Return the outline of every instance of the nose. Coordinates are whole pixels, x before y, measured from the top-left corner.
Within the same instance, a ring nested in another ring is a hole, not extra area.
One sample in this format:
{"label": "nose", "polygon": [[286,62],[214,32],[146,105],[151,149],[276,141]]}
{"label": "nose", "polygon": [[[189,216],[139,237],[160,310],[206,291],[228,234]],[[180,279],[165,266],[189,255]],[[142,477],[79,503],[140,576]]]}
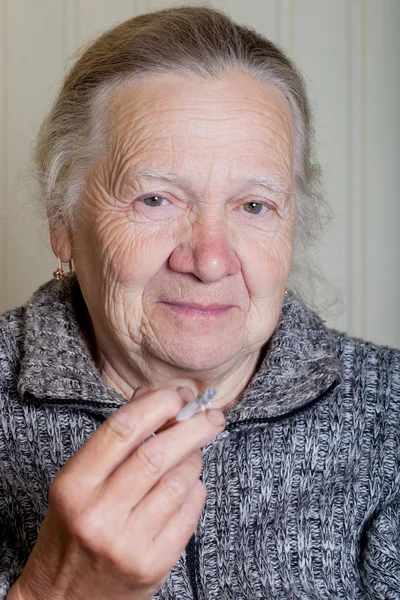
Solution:
{"label": "nose", "polygon": [[194,224],[192,227],[190,238],[177,246],[169,257],[169,266],[173,271],[181,273],[191,273],[204,283],[210,283],[219,281],[229,275],[234,275],[240,271],[240,263],[236,253],[229,240],[223,224],[210,226],[206,224]]}

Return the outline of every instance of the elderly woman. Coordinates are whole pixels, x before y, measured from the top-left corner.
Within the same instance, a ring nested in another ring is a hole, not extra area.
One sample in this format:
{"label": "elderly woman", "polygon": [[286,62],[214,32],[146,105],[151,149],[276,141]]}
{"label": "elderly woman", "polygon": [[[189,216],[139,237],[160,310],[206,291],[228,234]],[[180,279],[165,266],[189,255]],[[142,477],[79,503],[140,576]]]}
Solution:
{"label": "elderly woman", "polygon": [[[42,286],[25,306],[2,315],[0,329],[0,456],[0,596],[11,600],[280,599],[400,599],[400,353],[352,339],[329,329],[287,287],[294,251],[304,248],[310,221],[316,218],[316,168],[311,159],[309,109],[301,77],[283,52],[259,35],[211,9],[183,7],[137,17],[110,30],[89,46],[69,73],[39,136],[36,159],[48,215],[53,251],[61,262],[54,279]],[[218,390],[212,408],[191,416],[194,397],[210,387]],[[66,273],[61,264],[73,261],[73,271]]]}

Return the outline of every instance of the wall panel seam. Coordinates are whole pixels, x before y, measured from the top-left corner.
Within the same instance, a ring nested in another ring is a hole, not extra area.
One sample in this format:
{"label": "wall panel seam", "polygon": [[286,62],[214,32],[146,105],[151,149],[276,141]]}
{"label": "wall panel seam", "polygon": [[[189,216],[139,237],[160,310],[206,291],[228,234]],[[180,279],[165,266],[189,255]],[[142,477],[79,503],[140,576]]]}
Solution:
{"label": "wall panel seam", "polygon": [[71,58],[78,48],[80,36],[80,0],[64,0],[64,32],[65,54],[66,60]]}
{"label": "wall panel seam", "polygon": [[80,43],[81,35],[81,0],[75,0],[74,4],[75,6],[75,19],[74,23],[75,29],[75,35],[76,47],[78,47]]}
{"label": "wall panel seam", "polygon": [[8,99],[7,95],[8,65],[8,34],[7,30],[8,10],[8,0],[3,0],[2,5],[1,33],[2,45],[1,51],[2,67],[2,112],[1,116],[2,122],[2,171],[1,192],[2,196],[1,203],[1,242],[2,248],[1,252],[2,260],[1,271],[2,281],[0,299],[4,307],[8,305],[8,230],[7,226],[8,204],[8,188],[9,184],[8,163],[8,155],[7,157],[9,131],[8,130]]}
{"label": "wall panel seam", "polygon": [[354,331],[354,271],[356,258],[357,254],[354,251],[354,239],[352,232],[354,226],[355,206],[355,187],[354,183],[355,173],[354,154],[356,145],[355,140],[353,123],[355,98],[354,97],[353,71],[355,67],[354,44],[352,43],[355,26],[354,19],[355,3],[347,8],[350,18],[347,19],[346,38],[347,53],[349,58],[347,65],[347,98],[348,102],[347,111],[347,155],[348,159],[347,180],[346,225],[347,248],[348,254],[347,259],[346,285],[347,291],[346,297],[347,321],[347,331]]}
{"label": "wall panel seam", "polygon": [[289,55],[293,55],[294,37],[294,28],[293,24],[294,20],[294,13],[293,0],[276,0],[276,34],[277,41]]}
{"label": "wall panel seam", "polygon": [[348,58],[347,69],[347,99],[348,103],[347,114],[347,154],[348,158],[347,183],[346,237],[348,250],[346,279],[347,329],[352,335],[356,332],[358,336],[364,336],[366,331],[365,324],[365,214],[364,206],[365,190],[365,61],[365,37],[363,27],[363,12],[364,0],[354,0],[348,9],[349,13],[346,38]]}
{"label": "wall panel seam", "polygon": [[360,99],[360,118],[361,122],[360,135],[360,170],[361,174],[360,185],[360,190],[361,204],[360,202],[361,237],[360,241],[361,247],[361,295],[362,301],[361,324],[361,336],[365,337],[367,329],[366,316],[367,314],[366,279],[368,275],[366,268],[366,211],[368,204],[366,201],[367,188],[366,183],[366,129],[367,125],[366,120],[366,13],[365,0],[361,0],[360,15],[360,54],[361,58],[360,71],[361,88]]}
{"label": "wall panel seam", "polygon": [[277,40],[281,45],[281,16],[279,8],[280,6],[279,0],[275,0],[275,10],[276,20],[275,24]]}

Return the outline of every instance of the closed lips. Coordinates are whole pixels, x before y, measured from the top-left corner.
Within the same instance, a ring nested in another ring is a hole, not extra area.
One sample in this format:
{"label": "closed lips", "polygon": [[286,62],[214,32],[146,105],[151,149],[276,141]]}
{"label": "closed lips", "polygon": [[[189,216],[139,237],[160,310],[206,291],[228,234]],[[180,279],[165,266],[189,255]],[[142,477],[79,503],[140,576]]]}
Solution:
{"label": "closed lips", "polygon": [[196,310],[209,311],[223,310],[232,307],[232,305],[224,304],[216,304],[216,303],[205,305],[200,304],[196,303],[184,303],[166,302],[162,303],[167,304],[174,306]]}

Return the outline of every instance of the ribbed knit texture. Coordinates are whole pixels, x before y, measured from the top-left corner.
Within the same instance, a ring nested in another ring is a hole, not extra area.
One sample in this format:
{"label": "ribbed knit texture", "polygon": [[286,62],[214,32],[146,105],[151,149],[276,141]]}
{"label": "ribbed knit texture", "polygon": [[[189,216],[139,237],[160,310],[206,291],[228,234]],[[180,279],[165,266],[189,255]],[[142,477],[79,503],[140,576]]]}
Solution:
{"label": "ribbed knit texture", "polygon": [[[209,492],[195,537],[154,599],[161,600],[251,600],[255,599],[344,600],[371,599],[400,600],[400,352],[346,337],[326,328],[320,319],[289,293],[284,304],[279,324],[268,344],[262,364],[237,405],[229,412],[227,430],[204,448],[203,479]],[[48,487],[63,464],[125,399],[101,380],[80,333],[76,312],[83,302],[75,276],[61,282],[50,282],[41,287],[26,306],[0,316],[0,600],[22,571],[46,512]]]}

